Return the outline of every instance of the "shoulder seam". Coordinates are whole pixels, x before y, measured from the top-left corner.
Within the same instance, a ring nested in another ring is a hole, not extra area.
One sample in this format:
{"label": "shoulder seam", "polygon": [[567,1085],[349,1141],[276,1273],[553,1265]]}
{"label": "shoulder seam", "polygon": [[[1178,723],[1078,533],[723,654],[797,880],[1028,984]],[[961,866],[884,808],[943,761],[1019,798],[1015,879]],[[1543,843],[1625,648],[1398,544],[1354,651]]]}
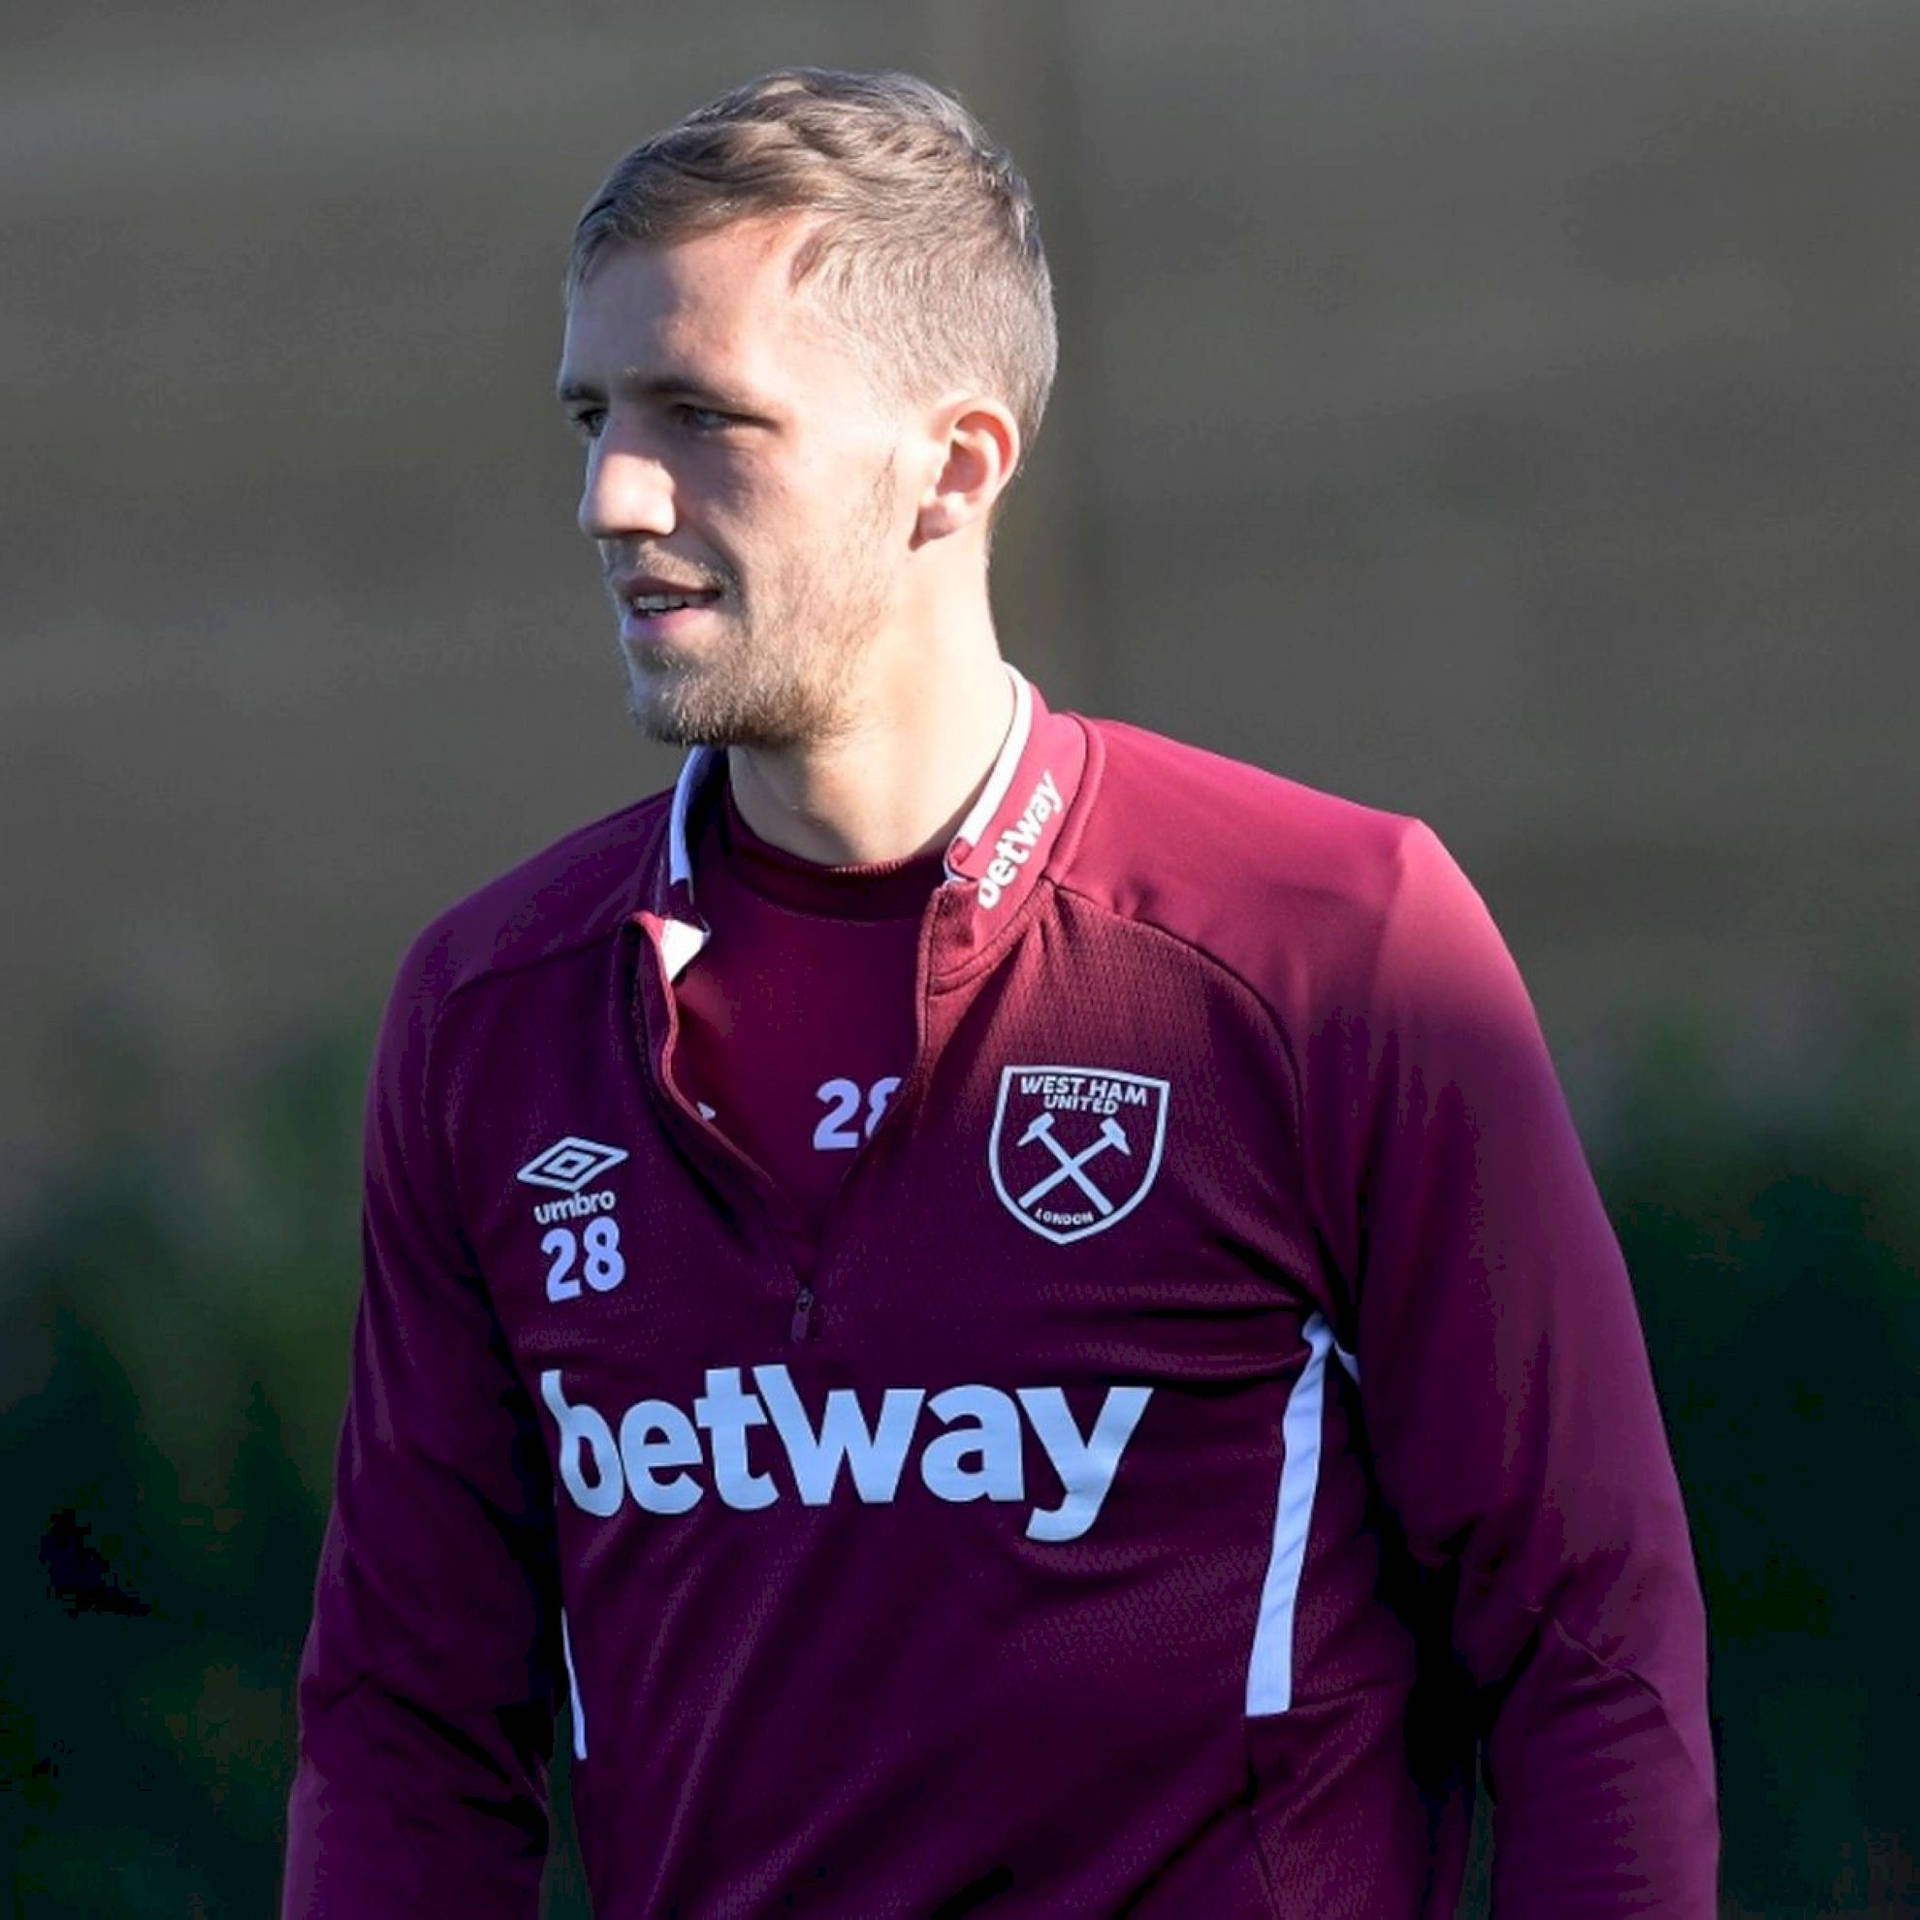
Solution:
{"label": "shoulder seam", "polygon": [[1136,927],[1171,942],[1235,984],[1258,1008],[1287,1063],[1290,1101],[1296,1136],[1304,1139],[1304,1091],[1300,1061],[1279,1016],[1263,994],[1233,966],[1197,942],[1153,920],[1123,914],[1064,879],[1054,879],[1056,893],[1068,896],[1108,919],[1127,926]]}
{"label": "shoulder seam", "polygon": [[[493,980],[508,978],[575,956],[605,940],[618,938],[631,915],[617,912],[610,917],[586,928],[560,945],[522,959],[489,958],[449,986],[436,1004],[442,1008],[473,988]],[[590,823],[553,845],[559,846],[610,822],[651,809],[660,812],[671,798],[670,789]],[[643,825],[637,836],[639,850],[634,872],[643,876],[657,851],[656,842],[661,823],[657,818]],[[461,911],[462,901],[441,917],[442,923]],[[545,857],[535,854],[526,866]]]}
{"label": "shoulder seam", "polygon": [[594,928],[561,946],[523,960],[511,961],[490,961],[448,988],[436,1006],[435,1019],[437,1023],[439,1012],[460,996],[479,986],[532,971],[547,964],[572,958],[602,941],[617,937],[626,920],[618,919],[607,925]]}

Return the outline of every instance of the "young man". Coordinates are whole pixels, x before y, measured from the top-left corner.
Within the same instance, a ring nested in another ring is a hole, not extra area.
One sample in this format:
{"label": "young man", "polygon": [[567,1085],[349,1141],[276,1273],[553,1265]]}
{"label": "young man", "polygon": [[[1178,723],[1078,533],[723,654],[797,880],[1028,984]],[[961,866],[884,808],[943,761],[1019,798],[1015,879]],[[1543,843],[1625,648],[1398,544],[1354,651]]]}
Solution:
{"label": "young man", "polygon": [[1429,831],[1128,728],[1055,714],[999,658],[985,587],[991,520],[1039,422],[1055,358],[1048,276],[1025,183],[951,99],[905,77],[785,73],[728,95],[623,159],[576,231],[560,392],[586,443],[581,523],[602,560],[639,720],[692,750],[675,790],[578,832],[443,917],[406,961],[379,1048],[369,1112],[365,1284],[335,1505],[303,1676],[285,1909],[295,1915],[533,1915],[547,1831],[543,1789],[557,1697],[570,1693],[578,1824],[598,1914],[1410,1916],[1453,1912],[1478,1759],[1493,1799],[1502,1913],[1711,1915],[1715,1850],[1700,1597],[1628,1286],[1520,983],[1479,901]]}

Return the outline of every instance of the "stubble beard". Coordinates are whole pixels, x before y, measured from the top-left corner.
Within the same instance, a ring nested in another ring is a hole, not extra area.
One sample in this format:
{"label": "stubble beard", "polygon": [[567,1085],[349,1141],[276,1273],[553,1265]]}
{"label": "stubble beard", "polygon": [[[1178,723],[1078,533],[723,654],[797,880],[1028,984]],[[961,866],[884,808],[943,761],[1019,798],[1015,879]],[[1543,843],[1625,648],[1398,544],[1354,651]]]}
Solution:
{"label": "stubble beard", "polygon": [[672,745],[744,748],[778,752],[810,747],[844,736],[854,724],[853,695],[857,671],[891,604],[882,556],[894,474],[889,460],[861,511],[849,521],[838,552],[824,560],[800,554],[764,578],[749,605],[737,574],[729,573],[722,601],[732,632],[706,657],[628,661],[632,715],[650,737]]}

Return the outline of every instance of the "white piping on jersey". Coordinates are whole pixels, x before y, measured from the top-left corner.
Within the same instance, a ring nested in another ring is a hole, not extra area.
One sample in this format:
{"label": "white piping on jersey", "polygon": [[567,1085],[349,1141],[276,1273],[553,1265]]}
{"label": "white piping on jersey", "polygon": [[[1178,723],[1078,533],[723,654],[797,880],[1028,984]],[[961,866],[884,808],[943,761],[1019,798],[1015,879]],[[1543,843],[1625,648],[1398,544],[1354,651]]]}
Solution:
{"label": "white piping on jersey", "polygon": [[1357,1355],[1341,1346],[1336,1340],[1332,1347],[1332,1352],[1350,1379],[1357,1385],[1360,1377]]}
{"label": "white piping on jersey", "polygon": [[1262,1590],[1248,1671],[1246,1711],[1250,1717],[1288,1712],[1292,1695],[1295,1609],[1320,1467],[1326,1359],[1335,1342],[1325,1319],[1317,1313],[1310,1315],[1301,1330],[1310,1348],[1309,1359],[1289,1394],[1282,1418],[1283,1457],[1270,1557]]}
{"label": "white piping on jersey", "polygon": [[560,1619],[563,1658],[568,1680],[574,1758],[584,1761],[588,1755],[586,1723],[572,1652],[566,1613],[562,1608]]}
{"label": "white piping on jersey", "polygon": [[950,882],[961,878],[951,863],[951,846],[963,842],[970,850],[977,845],[1006,796],[1030,737],[1032,718],[1032,696],[1029,684],[1011,663],[1004,663],[1015,692],[1015,708],[1009,732],[979,797],[952,837],[945,875]]}

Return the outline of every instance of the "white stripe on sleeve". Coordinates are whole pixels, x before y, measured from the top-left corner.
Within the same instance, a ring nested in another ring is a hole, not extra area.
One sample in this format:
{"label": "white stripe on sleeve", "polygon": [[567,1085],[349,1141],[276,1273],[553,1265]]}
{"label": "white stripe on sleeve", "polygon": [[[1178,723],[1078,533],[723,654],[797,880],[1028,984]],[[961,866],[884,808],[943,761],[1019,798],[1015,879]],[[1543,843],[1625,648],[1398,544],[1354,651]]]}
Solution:
{"label": "white stripe on sleeve", "polygon": [[574,1758],[584,1760],[587,1756],[587,1734],[585,1717],[574,1663],[566,1614],[563,1608],[560,1616],[563,1657],[568,1677]]}
{"label": "white stripe on sleeve", "polygon": [[1326,1363],[1334,1338],[1324,1318],[1315,1312],[1301,1329],[1310,1349],[1308,1360],[1288,1397],[1282,1420],[1283,1458],[1275,1516],[1272,1547],[1261,1596],[1248,1673],[1246,1711],[1250,1717],[1288,1712],[1292,1698],[1294,1613],[1320,1468]]}

